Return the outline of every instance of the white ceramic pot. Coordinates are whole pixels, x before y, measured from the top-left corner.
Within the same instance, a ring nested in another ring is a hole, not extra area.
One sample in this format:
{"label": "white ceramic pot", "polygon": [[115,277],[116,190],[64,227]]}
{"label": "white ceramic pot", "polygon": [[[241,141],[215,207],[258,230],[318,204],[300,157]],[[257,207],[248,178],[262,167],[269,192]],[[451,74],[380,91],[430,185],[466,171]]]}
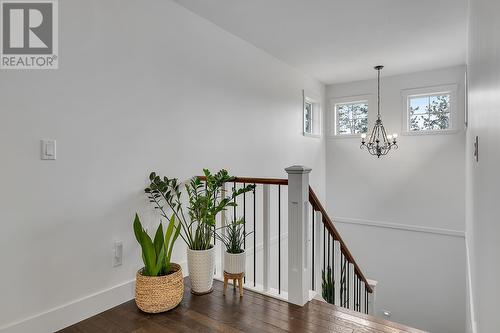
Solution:
{"label": "white ceramic pot", "polygon": [[241,253],[237,254],[233,254],[226,252],[224,254],[224,271],[231,274],[236,274],[243,273],[245,272],[246,260],[246,252],[244,251]]}
{"label": "white ceramic pot", "polygon": [[188,268],[191,285],[191,292],[195,294],[204,294],[209,293],[212,291],[215,263],[215,246],[208,250],[192,250],[188,248],[187,250]]}

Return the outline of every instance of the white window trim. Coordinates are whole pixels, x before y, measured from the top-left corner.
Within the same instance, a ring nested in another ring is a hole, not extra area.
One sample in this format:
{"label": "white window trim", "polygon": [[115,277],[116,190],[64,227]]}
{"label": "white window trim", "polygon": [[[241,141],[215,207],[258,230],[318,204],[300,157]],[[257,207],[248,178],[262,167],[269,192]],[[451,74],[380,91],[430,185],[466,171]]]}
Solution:
{"label": "white window trim", "polygon": [[337,104],[341,104],[361,102],[367,102],[368,106],[368,123],[370,128],[370,121],[373,117],[372,113],[373,111],[373,94],[364,94],[362,95],[349,96],[341,97],[337,97],[330,99],[330,104],[328,137],[334,139],[344,139],[355,138],[359,139],[362,134],[337,134],[338,132],[337,112],[336,107]]}
{"label": "white window trim", "polygon": [[[440,135],[453,134],[459,132],[459,123],[458,125],[459,117],[457,100],[458,84],[449,84],[447,85],[433,86],[401,90],[403,114],[402,121],[402,135],[414,136],[427,135]],[[434,130],[412,131],[409,128],[410,115],[408,108],[408,98],[421,95],[423,96],[430,95],[436,95],[438,94],[450,94],[450,128],[442,130]]]}
{"label": "white window trim", "polygon": [[[305,90],[302,91],[303,97],[302,109],[301,116],[301,131],[303,136],[313,138],[321,138],[323,131],[322,106],[320,94],[319,94]],[[304,115],[305,105],[306,101],[313,104],[312,116],[312,120],[313,124],[312,125],[313,133],[308,133],[304,131]],[[315,119],[318,121],[315,123]]]}

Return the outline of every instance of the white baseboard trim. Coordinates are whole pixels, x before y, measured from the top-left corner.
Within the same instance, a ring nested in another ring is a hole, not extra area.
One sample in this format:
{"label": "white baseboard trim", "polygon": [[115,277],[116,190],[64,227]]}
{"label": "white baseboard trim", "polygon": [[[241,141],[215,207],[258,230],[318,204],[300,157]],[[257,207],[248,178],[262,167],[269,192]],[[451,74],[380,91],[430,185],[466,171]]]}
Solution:
{"label": "white baseboard trim", "polygon": [[118,305],[130,300],[134,298],[134,293],[135,279],[133,279],[107,289],[102,290],[92,294],[29,317],[6,325],[0,328],[0,332],[11,333],[42,332],[53,332],[64,328]]}
{"label": "white baseboard trim", "polygon": [[394,229],[415,232],[425,233],[452,237],[465,238],[465,232],[463,231],[420,226],[414,225],[401,224],[389,222],[376,221],[370,220],[358,219],[342,217],[337,217],[333,219],[334,223],[340,223],[360,225],[373,227]]}
{"label": "white baseboard trim", "polygon": [[472,287],[472,281],[470,253],[470,248],[466,237],[465,245],[466,249],[466,261],[467,277],[468,285],[467,285],[469,297],[469,308],[470,324],[470,328],[472,333],[477,333],[477,324],[475,315],[474,298]]}
{"label": "white baseboard trim", "polygon": [[[34,332],[47,333],[56,331],[72,325],[130,300],[134,299],[135,287],[135,278],[117,285],[94,293],[67,303],[47,310],[40,313],[0,327],[0,332],[5,333],[19,333]],[[178,263],[182,268],[184,277],[187,276],[187,261],[183,261]]]}

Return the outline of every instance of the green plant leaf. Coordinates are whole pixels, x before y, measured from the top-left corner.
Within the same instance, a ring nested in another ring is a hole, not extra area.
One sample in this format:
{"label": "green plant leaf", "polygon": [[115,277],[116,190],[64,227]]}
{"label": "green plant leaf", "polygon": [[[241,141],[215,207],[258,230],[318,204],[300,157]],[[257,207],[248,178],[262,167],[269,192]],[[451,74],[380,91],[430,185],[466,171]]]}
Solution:
{"label": "green plant leaf", "polygon": [[138,214],[136,212],[133,224],[134,233],[137,241],[142,247],[142,239],[141,237],[143,228],[142,227]]}
{"label": "green plant leaf", "polygon": [[159,255],[161,250],[164,246],[163,230],[162,225],[161,223],[160,223],[157,229],[154,239],[154,246],[156,255]]}
{"label": "green plant leaf", "polygon": [[165,258],[165,248],[166,247],[162,246],[160,252],[157,257],[156,260],[156,262],[151,275],[154,276],[158,276],[164,266],[165,262],[164,260]]}
{"label": "green plant leaf", "polygon": [[155,270],[157,259],[157,258],[153,243],[149,235],[144,231],[142,235],[142,239],[143,241],[141,245],[146,263],[145,270],[148,274],[146,275],[155,276]]}

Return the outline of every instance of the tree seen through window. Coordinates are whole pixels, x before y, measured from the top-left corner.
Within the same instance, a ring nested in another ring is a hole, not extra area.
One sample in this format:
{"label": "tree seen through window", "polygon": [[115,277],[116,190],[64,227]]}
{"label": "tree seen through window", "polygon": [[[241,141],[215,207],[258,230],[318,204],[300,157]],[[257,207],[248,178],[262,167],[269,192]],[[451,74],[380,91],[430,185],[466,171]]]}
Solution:
{"label": "tree seen through window", "polygon": [[366,133],[368,130],[368,102],[356,102],[354,103],[345,103],[336,105],[337,123],[338,134],[355,134]]}

